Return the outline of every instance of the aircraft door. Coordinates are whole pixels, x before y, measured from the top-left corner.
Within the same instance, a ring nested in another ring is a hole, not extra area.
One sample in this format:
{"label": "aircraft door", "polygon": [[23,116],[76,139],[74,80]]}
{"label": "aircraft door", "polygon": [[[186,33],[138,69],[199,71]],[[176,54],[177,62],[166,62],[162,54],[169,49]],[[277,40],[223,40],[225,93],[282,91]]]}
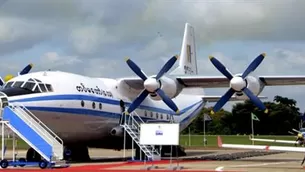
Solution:
{"label": "aircraft door", "polygon": [[125,102],[122,100],[120,100],[121,115],[120,118],[119,122],[120,124],[124,124],[125,120],[124,114],[125,110]]}
{"label": "aircraft door", "polygon": [[6,96],[7,95],[2,92],[0,92],[0,107],[1,119],[2,117],[3,108],[4,108],[9,105],[8,101],[8,97]]}

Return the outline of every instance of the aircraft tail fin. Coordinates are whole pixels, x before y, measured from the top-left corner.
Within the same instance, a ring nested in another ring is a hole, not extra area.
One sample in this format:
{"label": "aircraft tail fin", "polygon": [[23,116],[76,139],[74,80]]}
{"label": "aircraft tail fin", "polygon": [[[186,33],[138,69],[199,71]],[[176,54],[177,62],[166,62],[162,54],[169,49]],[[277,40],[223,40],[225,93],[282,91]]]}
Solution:
{"label": "aircraft tail fin", "polygon": [[183,39],[182,46],[179,59],[179,66],[174,70],[169,74],[171,75],[197,75],[197,64],[196,53],[195,38],[195,34],[193,26],[189,25],[191,24],[186,23],[185,26],[184,35]]}

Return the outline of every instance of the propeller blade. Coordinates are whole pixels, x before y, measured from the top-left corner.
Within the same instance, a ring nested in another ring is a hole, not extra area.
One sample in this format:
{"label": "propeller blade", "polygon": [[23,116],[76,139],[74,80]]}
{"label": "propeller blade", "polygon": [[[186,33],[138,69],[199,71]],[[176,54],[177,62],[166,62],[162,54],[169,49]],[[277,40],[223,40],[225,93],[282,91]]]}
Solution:
{"label": "propeller blade", "polygon": [[174,65],[178,58],[178,55],[174,56],[167,61],[167,62],[162,68],[157,75],[156,78],[158,80],[166,73],[170,70],[173,65]]}
{"label": "propeller blade", "polygon": [[4,84],[4,82],[1,76],[0,79],[0,86],[3,86]]}
{"label": "propeller blade", "polygon": [[31,70],[33,66],[33,64],[31,64],[27,65],[20,73],[19,71],[19,75],[23,75],[29,73],[30,69]]}
{"label": "propeller blade", "polygon": [[210,58],[210,60],[215,67],[224,75],[225,75],[230,81],[233,77],[230,71],[219,61],[214,57],[212,56],[208,57]]}
{"label": "propeller blade", "polygon": [[134,72],[144,81],[148,78],[147,77],[145,73],[131,60],[129,58],[127,59],[126,60],[126,61],[128,65],[133,71]]}
{"label": "propeller blade", "polygon": [[210,112],[213,114],[221,109],[226,102],[229,101],[229,100],[235,92],[231,87],[218,101],[215,106],[214,106],[212,111]]}
{"label": "propeller blade", "polygon": [[136,99],[132,102],[127,111],[127,115],[128,114],[135,110],[143,101],[145,99],[149,93],[148,91],[144,89]]}
{"label": "propeller blade", "polygon": [[165,104],[166,104],[174,111],[178,114],[179,112],[179,110],[175,103],[165,94],[163,90],[159,89],[156,90],[158,91],[156,91],[160,97],[161,97]]}
{"label": "propeller blade", "polygon": [[248,74],[249,74],[255,70],[260,64],[263,60],[266,55],[264,52],[263,54],[261,54],[252,61],[248,67],[244,72],[242,75],[243,80]]}
{"label": "propeller blade", "polygon": [[250,99],[252,102],[262,110],[264,110],[265,113],[268,113],[268,110],[259,98],[252,93],[248,88],[244,88],[243,91]]}

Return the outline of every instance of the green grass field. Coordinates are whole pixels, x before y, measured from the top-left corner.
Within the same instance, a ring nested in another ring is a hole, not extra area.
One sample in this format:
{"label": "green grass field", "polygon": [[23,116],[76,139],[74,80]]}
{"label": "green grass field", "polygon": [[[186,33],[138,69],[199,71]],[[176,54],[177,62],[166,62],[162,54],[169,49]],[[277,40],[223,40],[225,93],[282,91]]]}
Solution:
{"label": "green grass field", "polygon": [[[191,135],[190,137],[187,135],[181,135],[180,138],[180,145],[186,147],[190,147],[194,148],[198,147],[202,147],[204,146],[203,141],[203,135]],[[240,136],[234,135],[225,135],[220,137],[222,137],[223,144],[224,143],[239,144],[249,144],[253,143],[249,140],[249,135],[238,135]],[[217,136],[215,135],[206,135],[207,143],[206,147],[217,147]],[[254,136],[257,138],[275,139],[288,140],[295,140],[295,136],[268,136],[264,135],[266,136]],[[27,149],[30,147],[23,141],[18,139],[17,144],[17,148],[20,149]],[[288,144],[269,143],[263,142],[255,142],[255,144],[259,144],[278,145],[291,146]],[[12,140],[8,140],[4,143],[6,143],[8,149],[12,148]],[[1,146],[1,142],[0,140],[0,144]]]}
{"label": "green grass field", "polygon": [[[187,147],[200,147],[204,146],[203,141],[203,135],[191,135],[189,138],[189,135],[181,135],[180,138],[180,145]],[[247,135],[238,135],[240,136],[234,135],[223,135],[222,137],[221,135],[222,141],[223,143],[238,144],[252,144],[252,141],[249,140],[249,136]],[[295,140],[295,137],[293,136],[268,136],[264,135],[266,136],[255,136],[255,138],[273,139],[288,140]],[[207,143],[207,147],[217,147],[217,136],[215,135],[206,135]],[[259,142],[255,142],[256,145],[264,145],[269,144],[267,145],[287,146],[291,146],[288,144],[273,143]]]}

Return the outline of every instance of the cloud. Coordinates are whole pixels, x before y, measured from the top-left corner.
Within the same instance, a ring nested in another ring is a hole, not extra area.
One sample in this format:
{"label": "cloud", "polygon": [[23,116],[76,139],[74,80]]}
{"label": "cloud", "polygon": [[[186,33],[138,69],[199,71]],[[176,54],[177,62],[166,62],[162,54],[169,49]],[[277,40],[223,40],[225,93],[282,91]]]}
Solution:
{"label": "cloud", "polygon": [[189,22],[195,26],[198,39],[198,42],[203,43],[218,41],[239,40],[258,40],[262,41],[295,40],[304,40],[305,36],[305,25],[303,21],[305,2],[301,0],[283,1],[285,0],[273,1],[242,1],[238,0],[220,1],[201,1],[197,0],[163,1],[159,0],[147,1],[142,1],[132,0],[127,2],[121,1],[66,0],[65,2],[52,1],[48,2],[44,2],[37,0],[30,0],[25,3],[15,0],[10,0],[3,4],[0,11],[2,24],[0,26],[0,44],[4,45],[4,42],[12,42],[4,48],[0,49],[0,53],[12,52],[32,47],[47,40],[52,40],[67,44],[67,49],[76,54],[96,57],[108,50],[113,51],[128,45],[134,48],[132,43],[144,50],[148,46],[153,46],[159,31],[164,37],[162,44],[166,44],[168,49],[172,49],[177,48],[175,41],[182,36],[184,23]]}
{"label": "cloud", "polygon": [[[280,46],[279,42],[289,43],[299,41],[300,45],[304,48],[305,33],[304,12],[305,1],[299,0],[279,0],[275,1],[267,0],[225,0],[212,1],[190,0],[151,0],[145,1],[137,0],[121,1],[105,0],[101,1],[87,0],[46,1],[34,0],[25,1],[11,0],[2,4],[0,11],[0,52],[2,62],[0,66],[1,73],[16,73],[23,67],[19,57],[18,65],[10,56],[24,56],[28,51],[32,51],[31,57],[35,55],[37,59],[34,70],[60,70],[93,76],[114,77],[120,77],[134,75],[124,61],[124,57],[128,56],[138,64],[148,75],[156,74],[167,60],[180,51],[184,25],[187,21],[195,27],[198,65],[200,75],[221,75],[208,59],[208,55],[212,54],[224,63],[233,74],[242,73],[255,56],[263,51],[267,51],[267,57],[253,74],[255,75],[304,74],[305,52],[301,50],[297,50],[292,46]],[[268,88],[262,93],[268,95],[281,94],[296,97],[304,105],[302,101],[302,87],[294,87]],[[210,90],[219,95],[225,93],[226,89]],[[240,42],[238,46],[231,45],[235,40]],[[42,46],[49,47],[43,51],[38,48]],[[268,47],[258,46],[261,44],[268,45]]]}

